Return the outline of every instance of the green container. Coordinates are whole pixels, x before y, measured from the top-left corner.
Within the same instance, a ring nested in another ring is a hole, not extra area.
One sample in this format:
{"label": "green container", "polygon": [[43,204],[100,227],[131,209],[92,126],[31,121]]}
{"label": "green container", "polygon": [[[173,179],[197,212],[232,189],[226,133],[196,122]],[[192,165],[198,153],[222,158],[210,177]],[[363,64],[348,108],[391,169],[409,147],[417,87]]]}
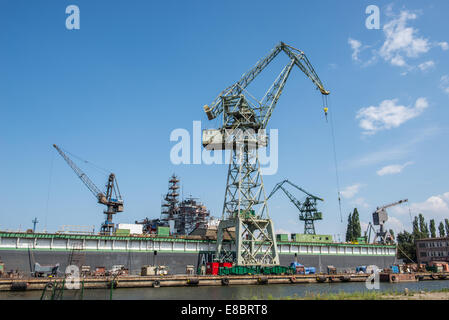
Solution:
{"label": "green container", "polygon": [[229,275],[230,273],[230,269],[232,268],[224,267],[219,267],[219,275]]}
{"label": "green container", "polygon": [[269,267],[264,267],[262,271],[262,272],[264,275],[268,275],[271,274],[271,268]]}
{"label": "green container", "polygon": [[130,235],[130,230],[128,229],[116,229],[115,234],[118,235],[123,236]]}
{"label": "green container", "polygon": [[163,227],[159,226],[158,228],[157,226],[157,235],[164,236],[169,236],[170,234],[170,228],[168,227]]}
{"label": "green container", "polygon": [[284,242],[288,242],[288,234],[277,234],[276,236],[276,240],[279,241]]}
{"label": "green container", "polygon": [[430,272],[437,272],[438,270],[437,271],[437,266],[426,266],[426,270]]}
{"label": "green container", "polygon": [[366,242],[366,238],[364,237],[359,237],[358,239],[357,237],[357,242],[360,244],[365,244]]}
{"label": "green container", "polygon": [[331,235],[321,235],[301,234],[291,234],[292,241],[299,242],[318,242],[331,243],[333,242],[332,237]]}

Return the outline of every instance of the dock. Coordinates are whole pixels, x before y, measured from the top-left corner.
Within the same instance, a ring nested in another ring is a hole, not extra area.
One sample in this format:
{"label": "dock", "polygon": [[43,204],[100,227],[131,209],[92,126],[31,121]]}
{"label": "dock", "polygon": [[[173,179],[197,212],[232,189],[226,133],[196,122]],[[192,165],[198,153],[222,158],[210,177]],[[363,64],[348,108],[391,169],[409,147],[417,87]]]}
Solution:
{"label": "dock", "polygon": [[[88,289],[110,289],[112,285],[115,288],[138,288],[149,287],[153,288],[166,287],[209,286],[250,285],[287,284],[318,283],[351,282],[362,282],[366,281],[370,274],[360,274],[313,274],[305,275],[301,274],[293,275],[229,275],[225,276],[215,275],[181,275],[147,276],[88,277],[80,278],[79,283],[79,288]],[[48,284],[61,286],[65,278],[0,278],[0,291],[14,291],[43,290]],[[423,273],[400,274],[386,273],[380,273],[380,281],[393,283],[435,280],[449,280],[449,272],[437,273]],[[69,279],[65,279],[65,288],[70,289]]]}

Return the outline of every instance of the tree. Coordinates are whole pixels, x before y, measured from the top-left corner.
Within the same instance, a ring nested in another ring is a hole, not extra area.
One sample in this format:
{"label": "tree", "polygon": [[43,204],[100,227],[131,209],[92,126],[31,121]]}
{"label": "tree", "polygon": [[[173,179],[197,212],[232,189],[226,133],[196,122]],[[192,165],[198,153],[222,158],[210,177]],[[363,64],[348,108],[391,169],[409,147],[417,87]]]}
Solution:
{"label": "tree", "polygon": [[361,227],[360,223],[359,214],[357,208],[354,208],[354,210],[352,216],[352,240],[354,241],[361,237]]}
{"label": "tree", "polygon": [[415,239],[421,239],[422,237],[421,231],[420,231],[418,218],[419,217],[415,216],[413,222],[413,235]]}
{"label": "tree", "polygon": [[352,217],[351,212],[348,217],[348,222],[346,234],[346,242],[352,241],[352,229],[353,231],[352,224]]}
{"label": "tree", "polygon": [[423,215],[420,212],[419,217],[419,225],[422,239],[423,238],[428,238],[430,237],[427,224],[426,223]]}
{"label": "tree", "polygon": [[432,238],[436,238],[436,230],[435,221],[436,220],[432,219],[430,221],[430,230],[431,236]]}
{"label": "tree", "polygon": [[440,222],[438,229],[439,229],[439,237],[445,237],[445,228],[443,222]]}
{"label": "tree", "polygon": [[412,262],[416,262],[416,251],[415,240],[413,234],[408,232],[404,230],[403,232],[398,233],[397,237],[398,249],[398,258],[403,259],[404,259],[404,261],[408,263]]}
{"label": "tree", "polygon": [[445,221],[445,225],[446,235],[449,236],[449,219],[446,218]]}

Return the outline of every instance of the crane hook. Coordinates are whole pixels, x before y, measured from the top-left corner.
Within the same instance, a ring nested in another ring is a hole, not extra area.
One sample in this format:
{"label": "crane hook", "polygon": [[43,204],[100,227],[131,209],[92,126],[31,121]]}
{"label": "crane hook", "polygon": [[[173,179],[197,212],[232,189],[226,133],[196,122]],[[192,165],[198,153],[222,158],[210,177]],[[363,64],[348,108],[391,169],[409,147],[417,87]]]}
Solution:
{"label": "crane hook", "polygon": [[324,106],[326,107],[323,108],[326,120],[327,123],[328,121],[327,117],[328,113],[328,107]]}

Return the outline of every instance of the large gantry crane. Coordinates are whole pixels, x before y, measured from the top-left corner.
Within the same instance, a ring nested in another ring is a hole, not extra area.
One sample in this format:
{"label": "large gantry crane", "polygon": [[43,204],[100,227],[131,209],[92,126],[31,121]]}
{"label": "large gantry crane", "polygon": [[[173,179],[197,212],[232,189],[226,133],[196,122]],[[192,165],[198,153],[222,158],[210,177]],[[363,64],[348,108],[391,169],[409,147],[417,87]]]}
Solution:
{"label": "large gantry crane", "polygon": [[[322,220],[322,212],[317,211],[317,201],[324,201],[323,199],[307,192],[307,191],[286,179],[287,180],[277,183],[267,198],[268,201],[280,188],[286,195],[289,199],[296,207],[299,211],[299,220],[304,221],[304,234],[309,234],[316,235],[314,221],[318,220]],[[302,203],[293,196],[284,186],[285,182],[307,195],[305,199]]]}
{"label": "large gantry crane", "polygon": [[[249,71],[243,75],[239,81],[223,90],[211,104],[203,107],[209,121],[221,116],[223,121],[220,129],[203,130],[203,146],[210,150],[231,150],[222,216],[217,233],[216,261],[231,261],[237,265],[252,266],[250,265],[267,266],[279,265],[279,259],[273,224],[269,216],[265,191],[261,173],[258,151],[258,147],[267,147],[268,141],[265,131],[266,127],[293,67],[296,66],[312,81],[324,97],[330,93],[325,88],[303,51],[294,48],[284,43],[280,42],[261,60]],[[247,92],[246,88],[260,73],[282,51],[288,56],[289,61],[264,96],[258,101]],[[223,244],[223,236],[225,232],[232,235],[232,228],[236,231],[230,244]],[[323,110],[327,115],[327,104]]]}
{"label": "large gantry crane", "polygon": [[102,192],[89,178],[61,149],[55,144],[53,146],[73,170],[79,178],[93,194],[97,198],[98,202],[106,206],[107,208],[104,212],[106,218],[101,226],[100,233],[106,235],[111,235],[114,231],[113,215],[123,211],[123,202],[116,178],[114,174],[110,172],[106,186],[106,192]]}
{"label": "large gantry crane", "polygon": [[373,218],[373,224],[379,226],[379,230],[376,232],[370,222],[366,231],[367,241],[370,242],[371,231],[373,231],[375,235],[373,242],[376,243],[386,244],[394,241],[390,232],[384,229],[384,224],[388,219],[388,215],[386,209],[400,204],[408,201],[408,199],[403,199],[377,208],[372,214]]}

